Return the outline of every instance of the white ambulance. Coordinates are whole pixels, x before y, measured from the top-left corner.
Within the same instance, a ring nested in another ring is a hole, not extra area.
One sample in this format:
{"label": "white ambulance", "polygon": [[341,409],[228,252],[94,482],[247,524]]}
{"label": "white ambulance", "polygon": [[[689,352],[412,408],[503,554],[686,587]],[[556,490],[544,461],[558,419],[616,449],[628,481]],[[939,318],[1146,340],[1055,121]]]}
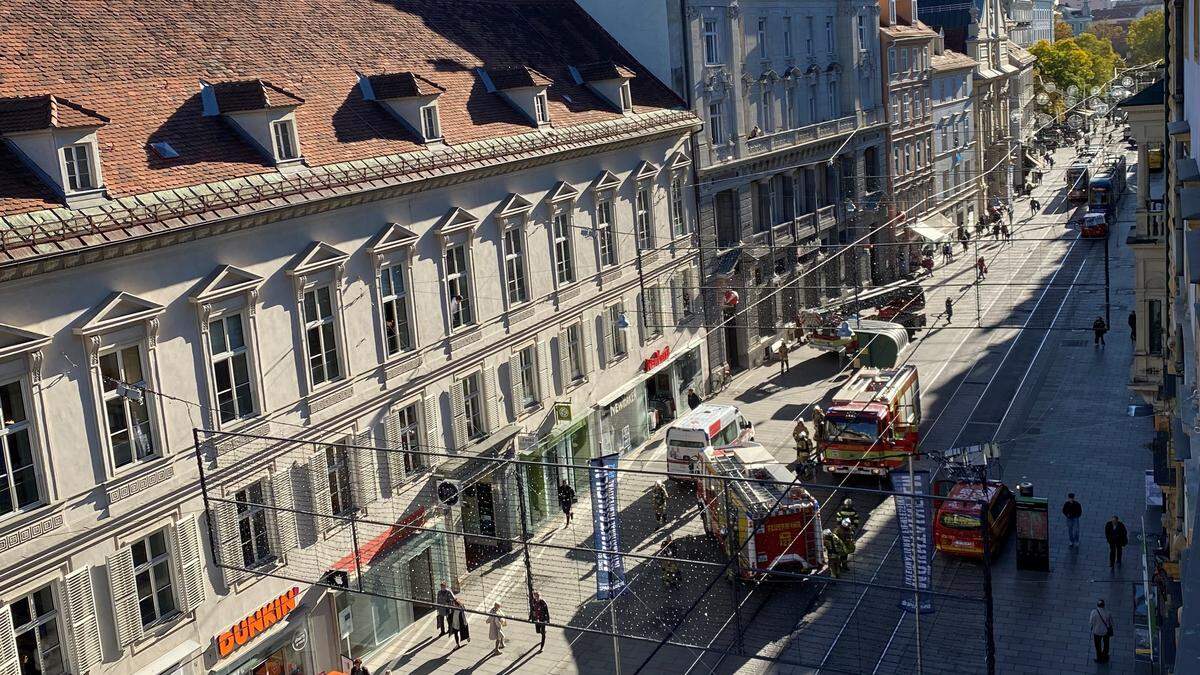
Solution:
{"label": "white ambulance", "polygon": [[673,479],[693,481],[693,475],[697,470],[697,456],[708,448],[726,446],[754,440],[754,426],[742,415],[737,407],[729,405],[702,404],[673,423],[667,430],[666,437],[668,471]]}

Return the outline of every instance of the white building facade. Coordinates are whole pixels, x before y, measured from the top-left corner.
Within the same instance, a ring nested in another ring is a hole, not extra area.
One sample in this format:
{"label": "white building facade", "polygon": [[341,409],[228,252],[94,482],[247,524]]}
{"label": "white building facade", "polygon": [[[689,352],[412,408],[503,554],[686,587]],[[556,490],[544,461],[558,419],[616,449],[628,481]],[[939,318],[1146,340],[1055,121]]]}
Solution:
{"label": "white building facade", "polygon": [[934,168],[937,211],[957,228],[972,228],[981,210],[978,185],[974,174],[977,170],[972,85],[976,62],[963,54],[946,50],[939,43],[932,58],[932,91]]}
{"label": "white building facade", "polygon": [[[244,673],[268,661],[305,675],[341,668],[339,654],[364,654],[414,618],[415,606],[356,607],[328,589],[301,583],[353,551],[316,518],[262,507],[338,513],[358,508],[391,521],[446,529],[405,542],[405,593],[430,598],[438,579],[470,586],[472,563],[451,533],[481,527],[466,508],[436,517],[419,509],[437,480],[454,474],[452,458],[517,451],[517,437],[551,448],[557,433],[583,434],[563,466],[636,446],[680,409],[705,372],[689,136],[701,125],[680,100],[616,45],[607,45],[615,61],[587,61],[595,46],[572,31],[590,20],[571,4],[538,15],[567,35],[550,50],[475,45],[465,20],[455,40],[398,21],[392,4],[346,14],[338,53],[268,39],[254,59],[224,61],[224,78],[133,28],[150,15],[192,20],[220,42],[223,30],[278,35],[248,17],[236,28],[196,10],[151,1],[103,17],[85,5],[74,29],[31,14],[1,30],[91,46],[98,65],[66,85],[61,74],[74,66],[27,54],[21,69],[39,76],[0,101],[0,160],[20,169],[0,180],[0,437],[5,453],[0,499],[0,673]],[[450,75],[353,37],[384,29],[470,67]],[[228,507],[204,514],[197,462],[222,469],[241,451],[247,461],[243,480],[204,486]],[[314,443],[314,456],[301,466],[279,461],[266,437]],[[343,446],[352,443],[420,452],[349,464]],[[502,24],[514,16],[491,3],[467,1],[452,11]],[[138,59],[171,64],[163,81],[121,76]],[[275,17],[272,26],[306,34],[305,17]],[[495,521],[512,523],[499,495],[471,495],[496,505]],[[196,448],[195,429],[219,431],[221,442]],[[98,28],[111,18],[127,29],[108,33]],[[402,3],[404,12],[420,14],[424,3]]]}

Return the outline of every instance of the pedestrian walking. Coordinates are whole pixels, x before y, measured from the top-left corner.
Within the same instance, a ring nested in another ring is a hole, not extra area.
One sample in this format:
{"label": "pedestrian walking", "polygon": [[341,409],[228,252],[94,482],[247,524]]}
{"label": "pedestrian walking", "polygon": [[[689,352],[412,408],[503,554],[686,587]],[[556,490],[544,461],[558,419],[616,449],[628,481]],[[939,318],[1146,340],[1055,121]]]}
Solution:
{"label": "pedestrian walking", "polygon": [[963,249],[964,254],[968,250],[969,246],[969,236],[965,228],[961,227],[959,229],[958,239]]}
{"label": "pedestrian walking", "polygon": [[363,665],[361,657],[353,660],[351,669],[349,671],[349,675],[370,675],[369,669]]}
{"label": "pedestrian walking", "polygon": [[1105,346],[1105,334],[1108,329],[1108,327],[1103,318],[1098,316],[1093,323],[1092,328],[1094,335],[1094,345],[1099,346]]}
{"label": "pedestrian walking", "polygon": [[507,624],[506,620],[500,614],[501,607],[500,603],[495,603],[492,608],[486,621],[489,627],[489,639],[494,641],[494,646],[493,655],[501,652],[505,646],[505,637],[504,629]]}
{"label": "pedestrian walking", "polygon": [[536,590],[532,594],[532,599],[530,613],[530,619],[534,624],[535,630],[540,637],[539,652],[544,649],[546,634],[546,627],[550,620],[550,611],[547,603]]}
{"label": "pedestrian walking", "polygon": [[984,257],[981,256],[977,258],[976,264],[977,280],[986,279],[987,271],[987,266]]}
{"label": "pedestrian walking", "polygon": [[1128,324],[1130,329],[1130,333],[1131,341],[1136,342],[1136,315],[1135,311],[1130,311],[1128,318]]}
{"label": "pedestrian walking", "polygon": [[1001,235],[1003,240],[1011,244],[1012,237],[1011,232],[1009,225],[1001,223]]}
{"label": "pedestrian walking", "polygon": [[1118,516],[1114,515],[1110,521],[1105,525],[1105,536],[1109,546],[1109,554],[1110,570],[1122,564],[1122,555],[1123,549],[1128,543],[1128,535],[1127,530],[1123,522],[1121,522]]}
{"label": "pedestrian walking", "polygon": [[700,406],[702,402],[700,396],[696,392],[694,388],[689,388],[687,395],[687,403],[690,409],[694,409]]}
{"label": "pedestrian walking", "polygon": [[1092,635],[1096,655],[1094,660],[1099,663],[1108,661],[1110,641],[1113,634],[1113,618],[1110,612],[1106,609],[1104,599],[1097,600],[1097,606],[1092,611],[1089,617],[1089,627]]}
{"label": "pedestrian walking", "polygon": [[951,323],[953,310],[953,303],[951,297],[945,297],[945,307],[946,323],[949,324]]}
{"label": "pedestrian walking", "polygon": [[944,264],[948,264],[948,263],[953,261],[953,253],[951,244],[949,242],[945,242],[942,247],[942,255]]}
{"label": "pedestrian walking", "polygon": [[447,631],[447,627],[446,622],[451,613],[451,609],[457,600],[456,595],[448,587],[447,582],[441,582],[439,589],[436,595],[437,613],[437,617],[436,621],[439,632],[438,637],[444,636]]}
{"label": "pedestrian walking", "polygon": [[454,601],[454,607],[451,612],[449,622],[451,632],[455,640],[456,647],[461,646],[462,642],[470,642],[470,630],[464,605],[456,598]]}
{"label": "pedestrian walking", "polygon": [[1062,507],[1062,512],[1067,521],[1067,525],[1069,542],[1069,546],[1078,547],[1079,541],[1079,522],[1082,515],[1082,508],[1080,503],[1076,499],[1074,493],[1069,493]]}
{"label": "pedestrian walking", "polygon": [[1033,197],[1030,202],[1031,213],[1036,214],[1040,211],[1041,207],[1040,201]]}
{"label": "pedestrian walking", "polygon": [[666,523],[666,509],[668,494],[663,480],[657,480],[652,488],[652,499],[656,522],[660,527]]}
{"label": "pedestrian walking", "polygon": [[781,374],[785,374],[790,367],[789,360],[789,350],[787,340],[782,340],[778,352],[778,357],[780,362]]}
{"label": "pedestrian walking", "polygon": [[565,526],[570,526],[572,517],[572,508],[576,499],[576,495],[574,490],[567,482],[565,478],[561,480],[557,490],[560,507],[565,515],[566,519]]}
{"label": "pedestrian walking", "polygon": [[997,222],[994,223],[992,230],[993,238],[996,242],[1000,240],[1001,232],[1001,225],[999,221],[1003,217],[999,214],[996,215]]}

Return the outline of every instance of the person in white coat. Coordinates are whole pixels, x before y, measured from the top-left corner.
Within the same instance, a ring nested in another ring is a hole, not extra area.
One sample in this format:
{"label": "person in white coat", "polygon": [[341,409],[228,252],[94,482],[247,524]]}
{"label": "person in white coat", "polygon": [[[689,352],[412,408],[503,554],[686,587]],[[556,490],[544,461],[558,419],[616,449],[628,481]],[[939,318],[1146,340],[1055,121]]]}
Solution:
{"label": "person in white coat", "polygon": [[1092,611],[1089,617],[1089,627],[1093,638],[1096,655],[1095,661],[1099,663],[1109,661],[1109,654],[1110,640],[1113,634],[1113,618],[1110,612],[1105,609],[1105,603],[1102,599],[1097,601],[1097,606]]}
{"label": "person in white coat", "polygon": [[489,638],[495,642],[494,653],[499,653],[505,646],[505,635],[503,630],[506,625],[506,621],[500,614],[501,607],[499,603],[495,603],[486,621],[489,628]]}

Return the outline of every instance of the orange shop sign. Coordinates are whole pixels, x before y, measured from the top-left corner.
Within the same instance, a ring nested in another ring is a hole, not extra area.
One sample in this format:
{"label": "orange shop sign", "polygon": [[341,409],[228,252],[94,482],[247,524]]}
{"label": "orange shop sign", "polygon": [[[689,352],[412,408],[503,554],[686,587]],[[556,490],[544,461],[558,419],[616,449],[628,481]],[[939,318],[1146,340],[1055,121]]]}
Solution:
{"label": "orange shop sign", "polygon": [[669,359],[671,353],[670,346],[668,345],[652,353],[649,357],[644,360],[643,368],[644,372],[648,372],[661,365]]}
{"label": "orange shop sign", "polygon": [[300,588],[294,587],[236,623],[217,637],[218,658],[225,658],[282,620],[295,609]]}

